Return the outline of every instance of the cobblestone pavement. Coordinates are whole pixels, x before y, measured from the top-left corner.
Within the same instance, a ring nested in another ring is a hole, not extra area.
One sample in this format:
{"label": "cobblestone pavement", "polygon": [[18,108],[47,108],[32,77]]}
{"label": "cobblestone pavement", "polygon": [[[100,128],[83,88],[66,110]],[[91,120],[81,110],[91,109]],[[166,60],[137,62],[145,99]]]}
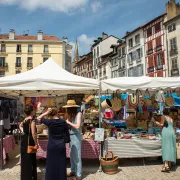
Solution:
{"label": "cobblestone pavement", "polygon": [[[169,173],[163,173],[161,172],[161,168],[162,164],[160,160],[147,159],[146,158],[144,162],[143,159],[120,159],[119,170],[117,174],[113,175],[108,175],[98,171],[99,166],[99,162],[98,161],[90,160],[84,160],[83,163],[83,179],[86,180],[100,180],[98,179],[105,180],[157,180],[179,180],[180,178],[180,164],[179,160],[177,164],[178,165],[176,171],[173,171]],[[5,170],[0,171],[0,180],[20,180],[20,167],[18,164],[19,158],[18,149],[15,149],[17,150],[9,154],[10,158],[5,167]],[[38,180],[44,180],[45,178],[45,160],[39,160],[38,163]],[[69,166],[69,161],[68,163],[68,168]],[[68,170],[69,172],[69,167]]]}

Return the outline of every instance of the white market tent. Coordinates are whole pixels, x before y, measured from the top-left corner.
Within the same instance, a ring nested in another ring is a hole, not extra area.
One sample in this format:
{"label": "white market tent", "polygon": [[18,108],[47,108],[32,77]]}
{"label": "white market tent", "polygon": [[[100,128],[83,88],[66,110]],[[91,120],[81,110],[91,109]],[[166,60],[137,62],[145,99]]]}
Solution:
{"label": "white market tent", "polygon": [[70,73],[65,70],[57,64],[54,60],[50,58],[45,62],[37,67],[29,71],[14,75],[4,77],[0,78],[0,94],[5,94],[13,96],[17,96],[21,95],[24,96],[43,95],[43,96],[50,95],[60,95],[69,93],[73,94],[74,93],[78,93],[86,91],[91,91],[99,89],[99,82],[98,80],[81,77]]}
{"label": "white market tent", "polygon": [[111,79],[103,80],[101,82],[101,90],[104,91],[109,90],[114,91],[119,90],[123,91],[130,90],[135,90],[139,89],[140,90],[144,90],[148,89],[148,90],[152,91],[160,89],[172,89],[180,87],[180,78],[178,77],[168,77],[164,78],[158,77],[151,77],[144,76],[140,77],[123,77]]}

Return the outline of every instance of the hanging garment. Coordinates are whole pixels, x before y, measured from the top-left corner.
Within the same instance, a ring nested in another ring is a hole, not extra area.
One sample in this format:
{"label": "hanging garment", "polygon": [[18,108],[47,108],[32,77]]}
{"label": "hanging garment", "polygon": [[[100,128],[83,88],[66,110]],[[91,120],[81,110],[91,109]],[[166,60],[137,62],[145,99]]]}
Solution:
{"label": "hanging garment", "polygon": [[156,101],[160,103],[165,102],[164,92],[161,90],[156,93],[156,98],[155,96]]}

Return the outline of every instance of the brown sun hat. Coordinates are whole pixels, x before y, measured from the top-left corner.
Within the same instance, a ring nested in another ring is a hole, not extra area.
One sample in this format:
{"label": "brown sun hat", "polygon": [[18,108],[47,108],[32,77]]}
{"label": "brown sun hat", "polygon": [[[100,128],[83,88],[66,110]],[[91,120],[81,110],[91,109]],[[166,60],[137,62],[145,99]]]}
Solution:
{"label": "brown sun hat", "polygon": [[80,107],[80,106],[76,104],[75,100],[68,100],[67,103],[68,104],[62,107],[65,108],[76,107]]}

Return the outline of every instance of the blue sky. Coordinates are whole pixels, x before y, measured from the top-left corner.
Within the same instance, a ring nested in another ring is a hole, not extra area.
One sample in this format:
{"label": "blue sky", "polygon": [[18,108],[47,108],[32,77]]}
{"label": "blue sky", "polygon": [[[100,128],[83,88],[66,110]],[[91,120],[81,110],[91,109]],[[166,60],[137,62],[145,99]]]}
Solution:
{"label": "blue sky", "polygon": [[[10,29],[14,29],[17,34],[22,34],[24,30],[29,30],[29,34],[36,35],[38,30],[41,29],[46,34],[52,34],[61,38],[66,35],[73,46],[76,38],[78,38],[79,44],[80,54],[89,52],[90,46],[95,38],[97,38],[103,32],[114,35],[120,38],[124,36],[126,32],[132,30],[165,12],[165,5],[168,0],[26,0],[0,0],[0,25],[1,33],[8,33]],[[180,0],[176,0],[176,2],[180,2]]]}

